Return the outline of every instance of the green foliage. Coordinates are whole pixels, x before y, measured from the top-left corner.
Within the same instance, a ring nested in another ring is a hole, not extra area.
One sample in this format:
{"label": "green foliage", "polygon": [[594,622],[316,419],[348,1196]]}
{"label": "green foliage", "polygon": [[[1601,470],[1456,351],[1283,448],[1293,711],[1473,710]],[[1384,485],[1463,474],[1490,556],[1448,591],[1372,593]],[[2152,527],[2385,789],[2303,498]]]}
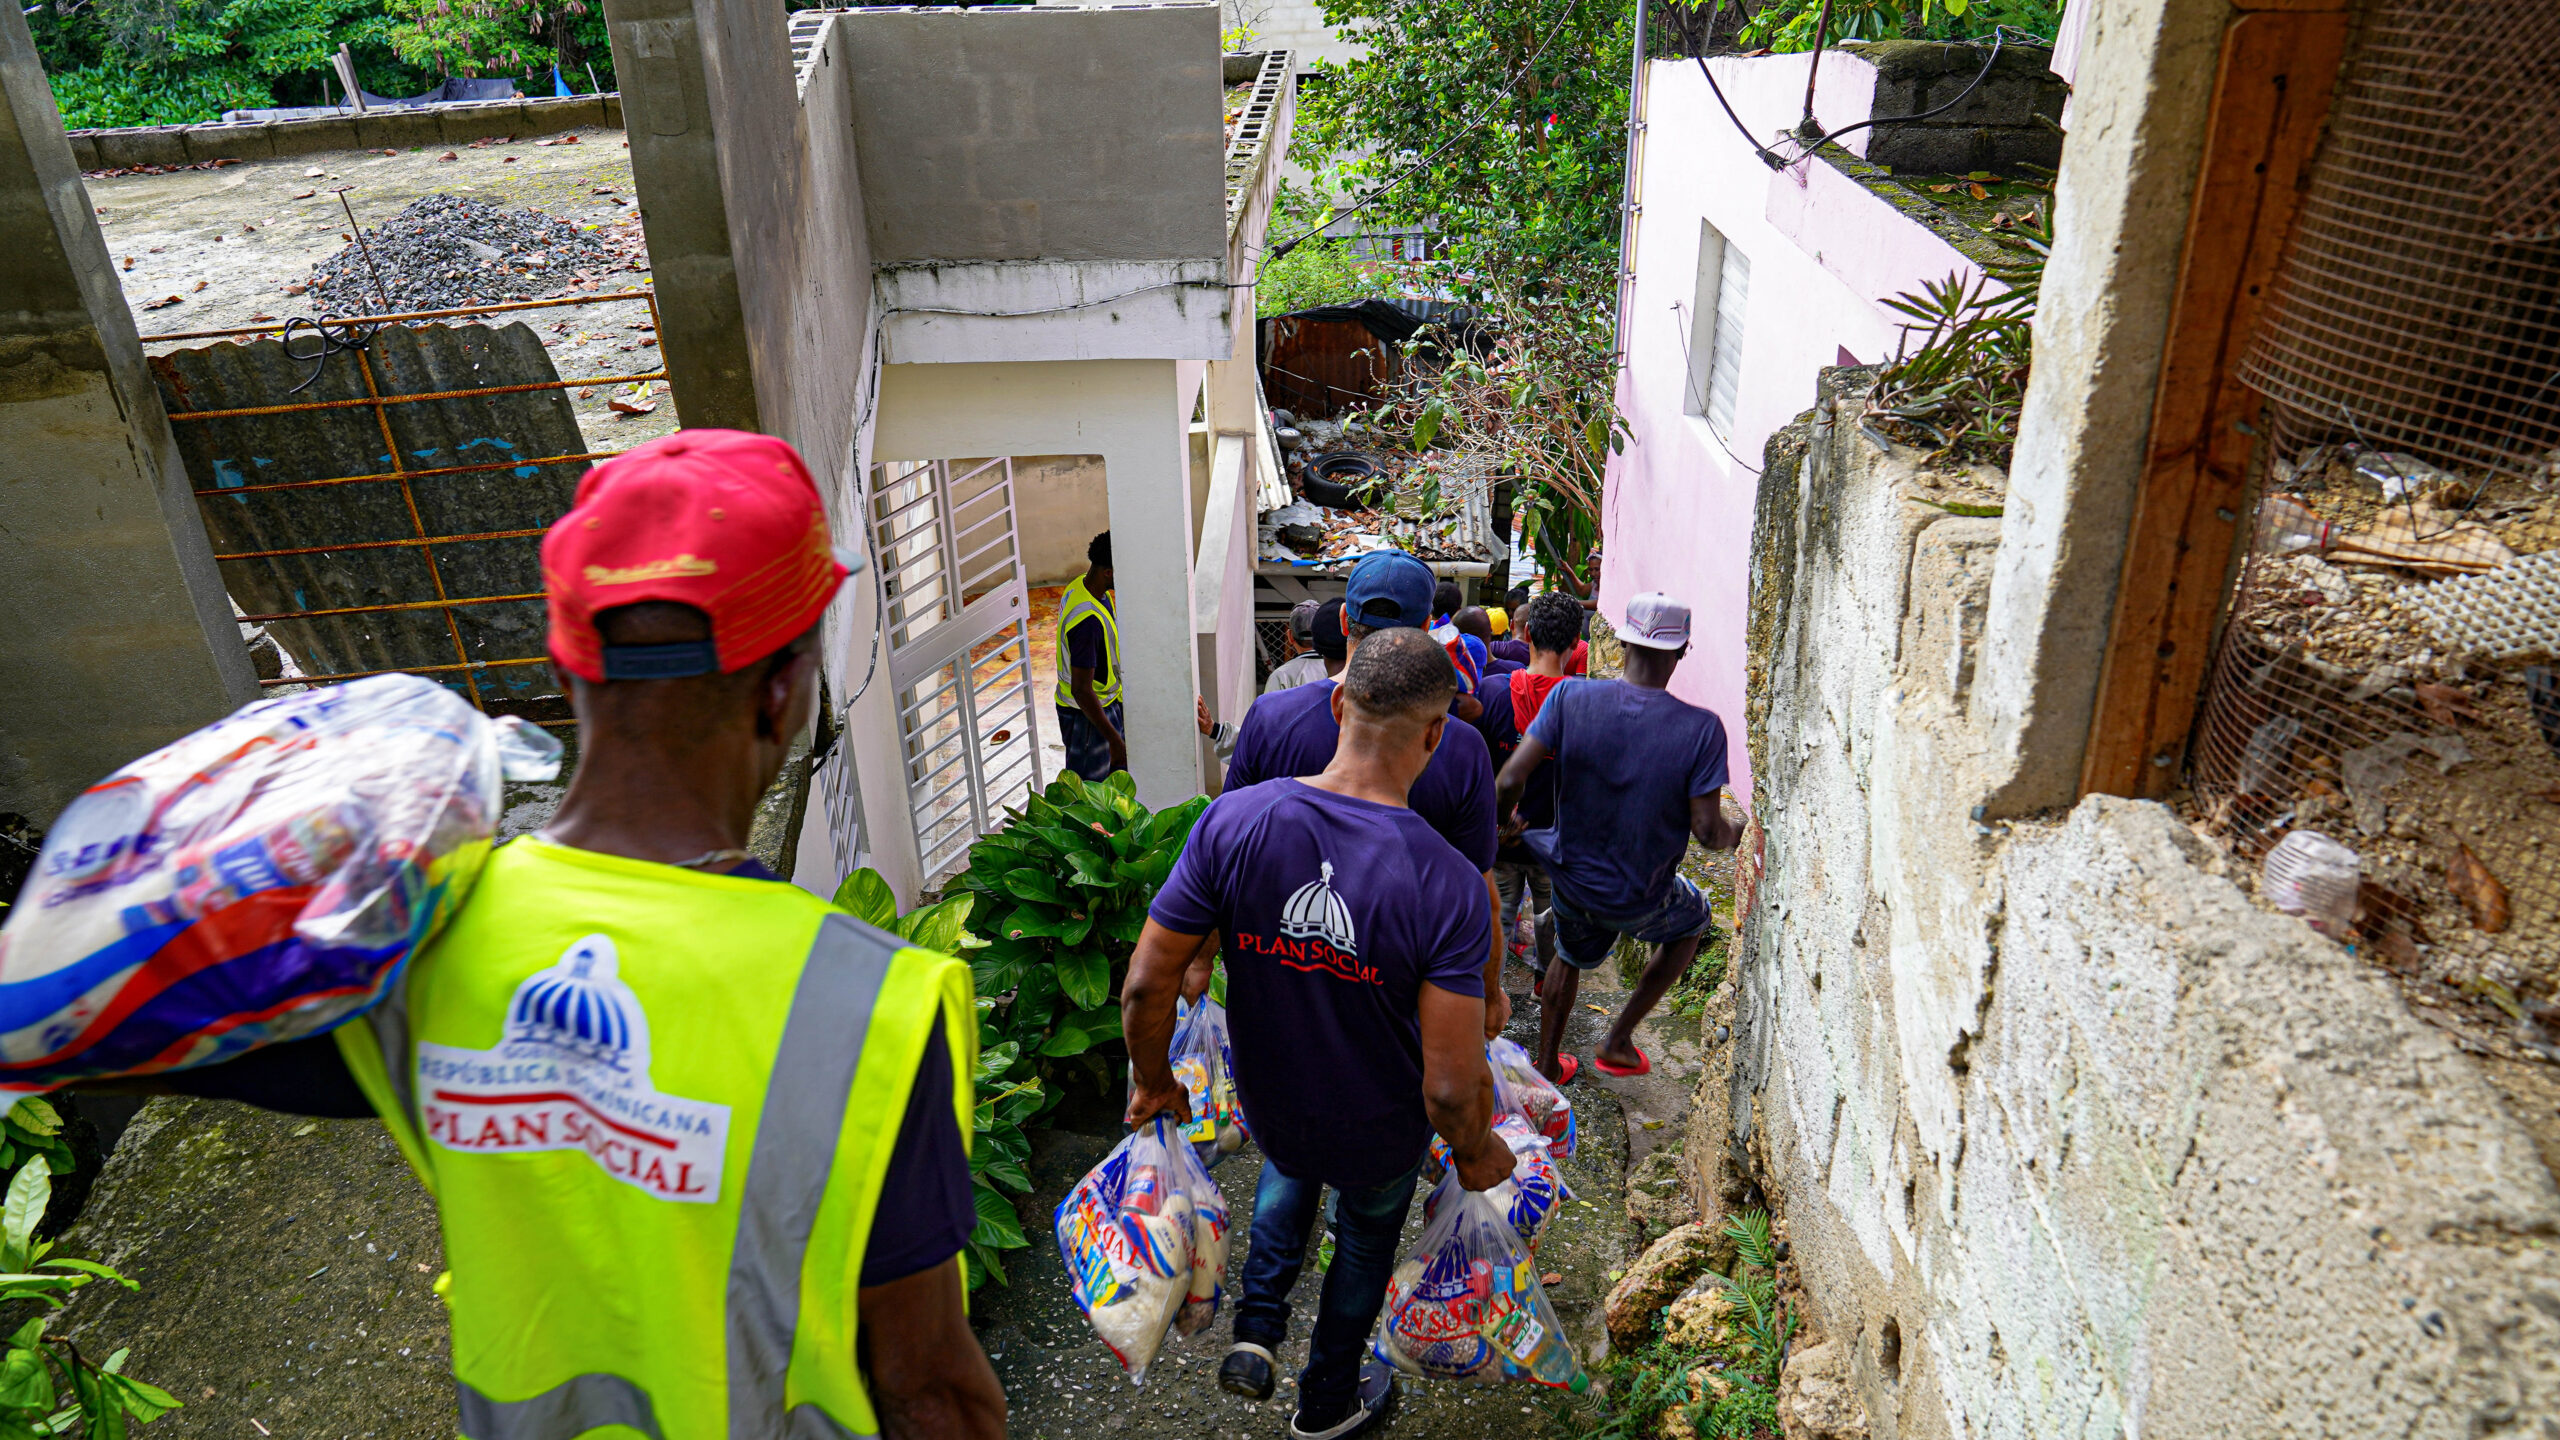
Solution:
{"label": "green foliage", "polygon": [[[2013,263],[1992,266],[1969,284],[1958,273],[1882,302],[1912,319],[1902,326],[1906,344],[1915,336],[1921,342],[1883,367],[1870,398],[1870,414],[1890,430],[1927,438],[1937,455],[2006,466],[2013,452],[2032,360],[2032,326],[2051,237],[2044,219],[2033,218],[2005,241],[2019,256]],[[2009,288],[1992,292],[1993,280]]]}
{"label": "green foliage", "polygon": [[74,1155],[62,1134],[62,1118],[48,1100],[37,1096],[23,1097],[0,1121],[0,1175],[13,1175],[20,1167],[39,1157],[48,1162],[49,1174],[65,1173],[76,1167]]}
{"label": "green foliage", "polygon": [[29,1440],[78,1432],[89,1440],[122,1440],[131,1425],[150,1421],[181,1406],[169,1392],[121,1373],[129,1352],[119,1349],[101,1362],[90,1362],[72,1342],[46,1333],[53,1315],[70,1293],[101,1278],[137,1290],[137,1284],[102,1264],[52,1255],[53,1244],[35,1236],[50,1199],[51,1166],[41,1152],[25,1160],[10,1183],[0,1217],[0,1305],[41,1306],[41,1312],[24,1321],[0,1349],[0,1440]]}
{"label": "green foliage", "polygon": [[1513,509],[1550,585],[1586,597],[1596,582],[1603,478],[1608,457],[1623,448],[1629,430],[1613,404],[1616,366],[1612,316],[1588,297],[1607,292],[1613,268],[1576,259],[1537,274],[1498,273],[1487,278],[1480,310],[1493,341],[1488,355],[1461,353],[1436,361],[1416,347],[1378,423],[1407,433],[1416,451],[1434,446],[1480,457],[1490,473],[1514,477]]}
{"label": "green foliage", "polygon": [[[1988,40],[2000,26],[2026,32],[2050,44],[2056,34],[2062,9],[2061,0],[1832,0],[1827,44],[1848,40],[1925,39],[1943,41]],[[1767,48],[1783,54],[1813,49],[1823,0],[1770,0],[1753,13],[1736,38],[1743,49]]]}
{"label": "green foliage", "polygon": [[1320,305],[1339,304],[1379,295],[1385,288],[1386,268],[1353,255],[1347,243],[1314,239],[1297,246],[1286,255],[1265,260],[1255,274],[1257,315],[1266,318]]}
{"label": "green foliage", "polygon": [[[1450,260],[1453,285],[1469,289],[1471,275],[1536,274],[1577,259],[1615,269],[1632,30],[1628,7],[1609,0],[1475,0],[1466,4],[1417,4],[1407,0],[1323,0],[1327,24],[1368,48],[1361,59],[1320,64],[1321,82],[1302,91],[1292,155],[1311,171],[1335,164],[1330,188],[1370,197],[1364,224],[1430,226]],[[1580,300],[1596,305],[1614,291],[1614,280]]]}
{"label": "green foliage", "polygon": [[1729,1219],[1724,1233],[1735,1242],[1740,1262],[1728,1283],[1729,1319],[1702,1345],[1692,1335],[1686,1345],[1658,1336],[1640,1350],[1604,1359],[1599,1366],[1610,1382],[1581,1400],[1556,1399],[1551,1429],[1587,1440],[1648,1440],[1657,1435],[1715,1440],[1774,1440],[1780,1433],[1775,1403],[1779,1372],[1796,1321],[1778,1298],[1778,1260],[1767,1213],[1755,1209]]}
{"label": "green foliage", "polygon": [[224,109],[320,103],[331,57],[342,43],[356,60],[360,83],[380,94],[412,94],[434,82],[393,55],[384,0],[53,0],[26,17],[67,127],[192,123],[217,119]]}
{"label": "green foliage", "polygon": [[378,0],[392,23],[388,42],[402,59],[421,68],[447,74],[517,76],[540,83],[526,86],[527,94],[548,94],[548,71],[555,63],[575,90],[587,90],[586,65],[594,65],[605,88],[612,88],[611,57],[602,6],[585,0]]}

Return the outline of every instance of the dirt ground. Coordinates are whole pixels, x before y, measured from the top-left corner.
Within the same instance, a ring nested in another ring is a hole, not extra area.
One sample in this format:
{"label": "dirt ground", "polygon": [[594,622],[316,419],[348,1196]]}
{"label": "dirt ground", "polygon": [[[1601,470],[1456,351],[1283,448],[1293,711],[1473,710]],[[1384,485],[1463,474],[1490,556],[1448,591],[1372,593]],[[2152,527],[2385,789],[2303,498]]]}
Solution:
{"label": "dirt ground", "polygon": [[[369,227],[428,194],[449,194],[538,211],[589,228],[637,226],[639,214],[627,146],[620,130],[590,129],[535,140],[441,149],[339,152],[147,175],[91,176],[84,183],[142,336],[279,322],[308,313],[304,299],[285,290],[349,242],[348,212]],[[542,337],[563,380],[627,376],[660,368],[646,303],[622,301],[514,313]],[[626,417],[608,408],[615,385],[601,384],[570,392],[590,449],[619,450],[675,429],[674,406],[661,394],[654,414]],[[611,276],[611,289],[645,289],[652,277],[623,270]]]}

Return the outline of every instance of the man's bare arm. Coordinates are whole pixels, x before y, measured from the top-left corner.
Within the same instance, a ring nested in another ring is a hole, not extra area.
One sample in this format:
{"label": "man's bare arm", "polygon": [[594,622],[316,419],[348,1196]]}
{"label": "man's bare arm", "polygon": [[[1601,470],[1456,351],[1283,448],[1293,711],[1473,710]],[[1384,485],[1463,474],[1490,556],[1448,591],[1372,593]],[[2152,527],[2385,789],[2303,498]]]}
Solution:
{"label": "man's bare arm", "polygon": [[1461,1185],[1470,1190],[1486,1190],[1511,1174],[1515,1161],[1508,1147],[1490,1128],[1494,1085],[1486,1062],[1483,1032],[1483,1001],[1425,983],[1421,988],[1419,1016],[1425,1068],[1424,1099],[1432,1127],[1450,1146]]}
{"label": "man's bare arm", "polygon": [[1002,1440],[1006,1432],[1006,1399],[991,1366],[967,1322],[961,1261],[956,1255],[939,1266],[899,1280],[858,1290],[858,1355],[885,1436],[892,1440]]}
{"label": "man's bare arm", "polygon": [[1497,813],[1508,814],[1514,810],[1524,795],[1530,776],[1550,753],[1544,742],[1533,736],[1523,736],[1497,777]]}
{"label": "man's bare arm", "polygon": [[1711,850],[1730,850],[1738,843],[1744,827],[1743,823],[1731,819],[1724,813],[1721,788],[1690,798],[1690,831],[1699,844]]}
{"label": "man's bare arm", "polygon": [[1175,1004],[1194,959],[1204,947],[1207,935],[1187,935],[1164,928],[1150,917],[1133,952],[1122,998],[1124,1036],[1131,1062],[1132,1078],[1125,1121],[1133,1127],[1162,1112],[1186,1122],[1190,1117],[1187,1093],[1169,1070],[1169,1045],[1174,1023]]}

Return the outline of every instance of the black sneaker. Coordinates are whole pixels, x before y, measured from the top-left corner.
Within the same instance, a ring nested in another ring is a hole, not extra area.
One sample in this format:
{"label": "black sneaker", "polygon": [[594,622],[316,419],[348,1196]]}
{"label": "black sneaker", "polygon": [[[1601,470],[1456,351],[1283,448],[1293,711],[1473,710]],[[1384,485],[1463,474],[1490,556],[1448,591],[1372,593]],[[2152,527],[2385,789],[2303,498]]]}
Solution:
{"label": "black sneaker", "polygon": [[1372,1356],[1363,1362],[1354,1406],[1339,1418],[1326,1425],[1311,1428],[1303,1407],[1293,1419],[1290,1432],[1294,1440],[1347,1440],[1366,1433],[1383,1422],[1392,1410],[1396,1396],[1395,1370]]}
{"label": "black sneaker", "polygon": [[1264,1346],[1248,1342],[1236,1342],[1219,1368],[1218,1383],[1222,1389],[1258,1402],[1270,1399],[1275,1387],[1273,1356]]}

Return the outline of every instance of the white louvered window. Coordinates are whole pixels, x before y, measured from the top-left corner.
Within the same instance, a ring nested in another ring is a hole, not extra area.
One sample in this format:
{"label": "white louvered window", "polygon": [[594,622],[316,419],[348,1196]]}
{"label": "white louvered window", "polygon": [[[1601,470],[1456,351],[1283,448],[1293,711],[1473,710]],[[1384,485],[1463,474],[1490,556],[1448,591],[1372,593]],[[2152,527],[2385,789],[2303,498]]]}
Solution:
{"label": "white louvered window", "polygon": [[1750,272],[1748,257],[1710,224],[1702,221],[1694,304],[1689,341],[1689,377],[1685,410],[1704,419],[1721,435],[1731,434],[1738,391]]}

